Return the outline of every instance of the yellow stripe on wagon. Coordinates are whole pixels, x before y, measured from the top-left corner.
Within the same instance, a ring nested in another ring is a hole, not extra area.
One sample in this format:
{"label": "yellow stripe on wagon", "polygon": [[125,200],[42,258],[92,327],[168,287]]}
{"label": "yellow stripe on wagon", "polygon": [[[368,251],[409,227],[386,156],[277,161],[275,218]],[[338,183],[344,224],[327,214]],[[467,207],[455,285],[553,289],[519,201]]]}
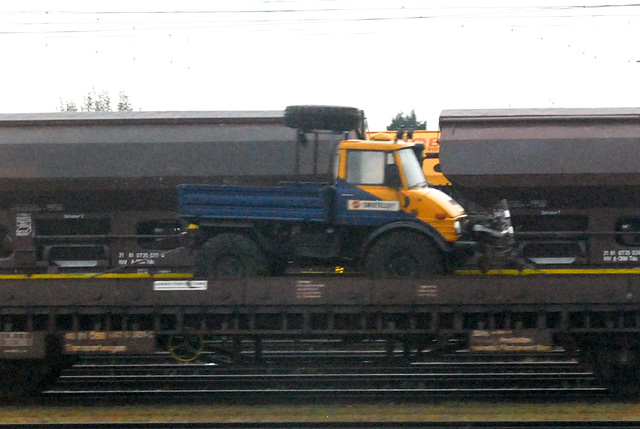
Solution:
{"label": "yellow stripe on wagon", "polygon": [[526,269],[521,271],[513,269],[497,270],[491,270],[485,273],[478,270],[460,270],[456,271],[456,274],[465,275],[539,275],[543,274],[554,275],[583,275],[588,274],[592,275],[615,274],[640,274],[640,268],[616,269],[610,269],[604,268],[602,269]]}
{"label": "yellow stripe on wagon", "polygon": [[66,273],[64,274],[18,274],[0,275],[0,280],[27,279],[88,279],[92,278],[115,279],[129,279],[152,278],[159,279],[166,278],[170,279],[177,278],[193,278],[193,273],[165,273],[159,274],[137,273],[126,273],[122,274],[116,273],[104,273],[100,274],[96,273],[86,273],[78,274]]}

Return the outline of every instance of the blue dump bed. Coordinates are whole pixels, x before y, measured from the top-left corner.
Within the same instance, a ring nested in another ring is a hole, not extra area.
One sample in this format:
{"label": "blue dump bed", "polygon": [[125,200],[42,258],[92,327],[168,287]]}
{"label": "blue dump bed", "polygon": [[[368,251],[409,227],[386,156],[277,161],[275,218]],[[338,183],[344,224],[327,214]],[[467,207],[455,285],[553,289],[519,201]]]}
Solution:
{"label": "blue dump bed", "polygon": [[328,220],[331,190],[329,185],[322,183],[299,183],[274,186],[234,186],[212,185],[178,185],[178,197],[180,216],[187,219],[200,218],[303,221],[310,222],[324,222]]}

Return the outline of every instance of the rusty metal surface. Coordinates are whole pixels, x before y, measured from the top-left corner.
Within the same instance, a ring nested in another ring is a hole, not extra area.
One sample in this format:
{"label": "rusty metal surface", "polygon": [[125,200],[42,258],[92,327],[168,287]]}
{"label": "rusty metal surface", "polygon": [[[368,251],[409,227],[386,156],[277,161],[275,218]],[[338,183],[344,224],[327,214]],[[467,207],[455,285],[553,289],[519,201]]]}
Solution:
{"label": "rusty metal surface", "polygon": [[160,123],[165,124],[172,121],[178,123],[270,123],[282,123],[285,111],[275,110],[267,111],[156,111],[106,112],[54,112],[32,113],[6,113],[0,114],[0,127],[41,125],[39,126],[59,125],[98,125],[102,124],[127,123],[147,124]]}
{"label": "rusty metal surface", "polygon": [[456,185],[472,188],[507,188],[511,187],[532,188],[593,187],[636,186],[640,181],[640,109],[532,109],[443,111],[440,120],[442,134],[440,156],[443,173]]}
{"label": "rusty metal surface", "polygon": [[[179,335],[193,335],[197,338],[223,335],[237,338],[305,338],[357,336],[363,338],[411,338],[419,342],[442,336],[467,335],[473,330],[526,332],[504,341],[518,342],[520,337],[544,337],[552,334],[583,335],[637,335],[640,331],[640,278],[636,275],[528,275],[524,276],[452,277],[436,277],[422,281],[391,281],[360,278],[332,278],[306,277],[226,281],[130,279],[89,279],[5,280],[0,291],[0,324],[6,332],[46,333],[47,338],[60,340],[68,353],[136,353],[150,351],[159,344],[154,340]],[[34,346],[20,348],[20,353],[35,355],[45,341],[40,341]]]}
{"label": "rusty metal surface", "polygon": [[552,342],[550,333],[545,330],[536,330],[532,329],[518,330],[474,330],[469,333],[470,351],[497,352],[529,352],[533,351],[542,352],[552,350]]}
{"label": "rusty metal surface", "polygon": [[630,306],[640,308],[640,277],[632,274],[606,275],[577,275],[467,276],[436,277],[420,280],[374,280],[365,278],[303,277],[232,280],[170,280],[178,286],[171,288],[158,288],[158,282],[166,284],[166,280],[144,279],[31,279],[1,280],[0,301],[4,312],[25,312],[29,309],[65,308],[71,311],[93,313],[95,308],[128,309],[186,307],[228,307],[240,311],[270,307],[285,310],[295,307],[311,307],[324,311],[352,307],[374,307],[383,310],[396,307],[407,311],[414,306],[464,306],[493,311],[503,308],[522,306],[568,305],[577,307]]}
{"label": "rusty metal surface", "polygon": [[[273,185],[283,181],[328,181],[336,144],[345,136],[334,134],[319,134],[317,142],[312,135],[306,144],[298,143],[296,130],[284,126],[284,113],[280,111],[260,112],[72,112],[41,114],[0,114],[0,240],[0,268],[3,273],[63,272],[118,269],[127,272],[139,270],[185,272],[193,268],[192,254],[180,250],[176,187],[182,183],[202,184]],[[144,235],[163,235],[164,232],[175,237],[145,239]],[[56,252],[67,254],[64,258],[55,257]],[[100,228],[87,227],[100,224]]]}
{"label": "rusty metal surface", "polygon": [[[333,144],[342,137],[322,135],[318,152],[312,142],[304,146],[296,144],[296,131],[284,125],[283,112],[250,112],[111,112],[107,113],[71,112],[44,114],[0,114],[0,192],[30,191],[35,186],[56,191],[81,188],[106,189],[166,188],[181,183],[219,183],[242,175],[244,182],[259,178],[282,180],[293,180],[297,172],[308,179],[319,174],[328,175]],[[313,166],[317,159],[318,167]]]}
{"label": "rusty metal surface", "polygon": [[155,352],[156,348],[156,338],[154,333],[149,331],[81,331],[79,332],[67,332],[62,336],[64,353],[69,354],[149,354]]}
{"label": "rusty metal surface", "polygon": [[601,121],[626,120],[636,120],[640,119],[640,108],[630,107],[626,108],[524,108],[502,109],[458,109],[444,110],[440,118],[446,118],[447,123],[462,122],[466,123],[473,122],[481,122],[486,123],[488,117],[491,122],[524,122],[545,120],[550,122],[574,120],[580,122],[587,120]]}

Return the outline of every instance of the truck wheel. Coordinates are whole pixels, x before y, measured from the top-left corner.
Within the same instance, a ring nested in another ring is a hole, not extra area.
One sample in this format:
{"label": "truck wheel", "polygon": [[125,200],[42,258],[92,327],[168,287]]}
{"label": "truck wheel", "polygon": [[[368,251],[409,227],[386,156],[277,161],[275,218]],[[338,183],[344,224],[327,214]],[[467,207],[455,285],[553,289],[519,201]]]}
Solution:
{"label": "truck wheel", "polygon": [[314,130],[339,131],[339,132],[350,131],[359,128],[362,118],[361,112],[358,108],[337,106],[323,106],[304,105],[300,106],[290,106],[286,107],[284,119],[286,126],[307,131]]}
{"label": "truck wheel", "polygon": [[224,233],[213,237],[203,245],[195,260],[197,277],[217,278],[218,277],[248,277],[266,274],[266,261],[263,253],[255,242],[242,234],[228,233]]}
{"label": "truck wheel", "polygon": [[397,231],[384,235],[374,242],[365,257],[364,269],[369,274],[376,277],[393,277],[418,278],[430,275],[444,273],[444,263],[442,254],[428,238],[411,231]]}

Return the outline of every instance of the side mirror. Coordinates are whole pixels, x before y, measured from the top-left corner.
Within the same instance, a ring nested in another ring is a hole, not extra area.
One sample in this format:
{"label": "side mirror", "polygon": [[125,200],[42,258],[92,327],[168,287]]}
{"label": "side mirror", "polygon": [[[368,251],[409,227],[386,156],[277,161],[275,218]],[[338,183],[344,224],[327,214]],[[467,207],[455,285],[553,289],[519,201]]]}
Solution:
{"label": "side mirror", "polygon": [[425,146],[423,143],[415,143],[415,145],[413,149],[416,156],[421,166],[422,166],[424,160],[424,156]]}

